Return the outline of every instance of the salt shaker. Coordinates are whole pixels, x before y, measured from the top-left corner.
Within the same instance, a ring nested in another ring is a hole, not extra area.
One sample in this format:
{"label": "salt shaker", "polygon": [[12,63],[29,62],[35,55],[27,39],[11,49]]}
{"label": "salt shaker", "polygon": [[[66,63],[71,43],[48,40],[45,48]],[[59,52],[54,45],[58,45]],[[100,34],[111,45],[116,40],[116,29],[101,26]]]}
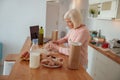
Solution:
{"label": "salt shaker", "polygon": [[71,69],[79,69],[80,63],[80,53],[81,47],[81,43],[77,42],[70,42],[70,47],[69,54],[70,52],[68,63],[68,68]]}

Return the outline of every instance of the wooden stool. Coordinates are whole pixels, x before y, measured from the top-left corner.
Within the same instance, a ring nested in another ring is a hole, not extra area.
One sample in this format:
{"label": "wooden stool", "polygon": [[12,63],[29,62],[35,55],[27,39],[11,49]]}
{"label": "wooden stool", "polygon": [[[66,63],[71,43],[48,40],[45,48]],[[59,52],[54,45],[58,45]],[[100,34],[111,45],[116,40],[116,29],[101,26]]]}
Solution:
{"label": "wooden stool", "polygon": [[6,75],[0,75],[0,80],[7,80],[8,76]]}
{"label": "wooden stool", "polygon": [[15,62],[19,56],[19,54],[9,54],[5,57],[4,62],[3,75],[9,75],[9,73],[10,73],[13,66]]}

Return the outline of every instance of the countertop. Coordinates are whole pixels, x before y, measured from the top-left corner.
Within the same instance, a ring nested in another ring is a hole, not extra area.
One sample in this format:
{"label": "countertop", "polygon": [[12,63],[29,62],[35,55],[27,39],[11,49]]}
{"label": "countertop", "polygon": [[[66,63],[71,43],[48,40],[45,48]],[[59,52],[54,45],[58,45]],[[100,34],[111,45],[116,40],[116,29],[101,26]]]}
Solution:
{"label": "countertop", "polygon": [[[47,68],[41,65],[40,66],[38,69],[30,69],[29,66],[29,61],[22,61],[20,60],[22,59],[18,58],[16,61],[15,65],[14,65],[8,78],[8,80],[94,80],[91,77],[81,65],[80,68],[77,70],[72,70],[68,69],[67,65],[68,61],[68,56],[63,55],[61,54],[57,54],[56,52],[56,55],[63,58],[64,59],[63,66],[60,68],[55,69]],[[25,51],[30,49],[31,43],[30,38],[28,37],[25,42],[22,49],[21,50],[20,54],[19,56],[20,58],[21,53]]]}
{"label": "countertop", "polygon": [[106,50],[106,51],[101,48],[97,47],[97,46],[90,43],[89,42],[89,46],[90,46],[98,51],[102,54],[106,56],[114,61],[119,64],[120,64],[120,56],[116,55],[117,54],[109,50]]}

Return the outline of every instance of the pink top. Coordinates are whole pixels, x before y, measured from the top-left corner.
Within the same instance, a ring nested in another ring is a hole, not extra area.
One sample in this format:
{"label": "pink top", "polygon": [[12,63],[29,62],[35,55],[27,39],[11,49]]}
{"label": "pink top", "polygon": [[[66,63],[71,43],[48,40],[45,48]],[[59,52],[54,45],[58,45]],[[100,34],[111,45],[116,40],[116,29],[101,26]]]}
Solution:
{"label": "pink top", "polygon": [[[59,40],[58,39],[59,44],[61,44],[65,42],[68,42],[69,44],[69,41],[75,42],[79,42],[82,43],[81,50],[80,54],[81,53],[80,63],[85,67],[87,66],[88,60],[88,44],[90,36],[89,31],[86,27],[87,26],[82,25],[82,26],[76,29],[72,28],[74,29],[71,29],[65,37]],[[59,52],[66,55],[69,55],[69,48],[67,48],[59,47]]]}

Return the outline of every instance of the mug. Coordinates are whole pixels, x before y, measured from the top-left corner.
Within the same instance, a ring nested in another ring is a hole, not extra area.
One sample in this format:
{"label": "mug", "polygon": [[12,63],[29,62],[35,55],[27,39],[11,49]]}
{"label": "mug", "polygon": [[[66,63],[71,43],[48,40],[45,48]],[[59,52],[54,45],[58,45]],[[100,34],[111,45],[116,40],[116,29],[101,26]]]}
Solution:
{"label": "mug", "polygon": [[109,43],[106,42],[102,44],[102,48],[109,48]]}

